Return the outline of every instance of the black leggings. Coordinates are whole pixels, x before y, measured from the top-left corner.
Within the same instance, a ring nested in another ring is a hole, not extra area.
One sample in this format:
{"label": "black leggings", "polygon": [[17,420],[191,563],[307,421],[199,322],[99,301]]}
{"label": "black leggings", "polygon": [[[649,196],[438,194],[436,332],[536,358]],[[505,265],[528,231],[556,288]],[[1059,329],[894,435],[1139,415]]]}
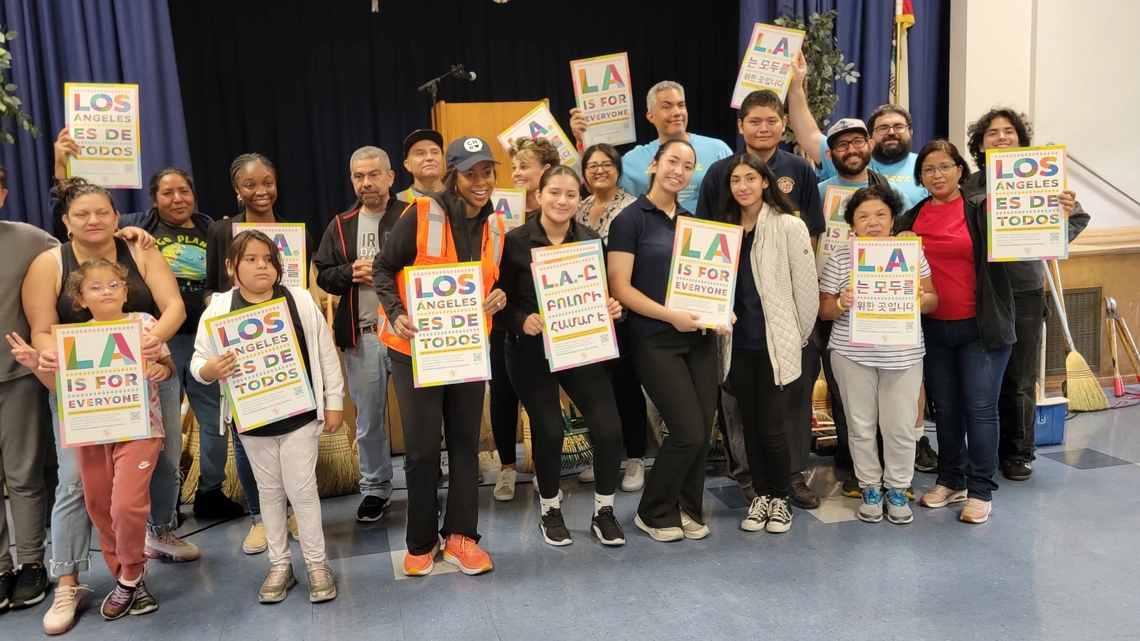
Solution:
{"label": "black leggings", "polygon": [[602,364],[597,363],[551,373],[541,337],[508,337],[505,347],[506,364],[512,382],[518,392],[530,420],[533,458],[541,497],[548,499],[556,498],[559,490],[562,451],[564,435],[564,420],[560,405],[559,385],[563,388],[583,416],[595,446],[596,494],[611,495],[615,493],[620,469],[622,444],[618,410]]}
{"label": "black leggings", "polygon": [[791,456],[788,436],[792,421],[798,417],[794,405],[801,403],[796,385],[776,385],[770,357],[767,351],[733,349],[729,380],[740,410],[746,451],[754,488],[758,495],[779,498],[788,498],[791,472]]}
{"label": "black leggings", "polygon": [[516,452],[519,398],[511,382],[505,361],[504,344],[506,333],[501,324],[494,325],[489,337],[490,362],[492,377],[489,383],[489,409],[492,432],[502,465],[507,466],[516,464]]}
{"label": "black leggings", "polygon": [[629,321],[614,324],[620,357],[605,362],[605,369],[610,381],[617,406],[617,410],[621,423],[626,456],[630,458],[644,458],[647,444],[647,406],[634,363],[630,334]]}

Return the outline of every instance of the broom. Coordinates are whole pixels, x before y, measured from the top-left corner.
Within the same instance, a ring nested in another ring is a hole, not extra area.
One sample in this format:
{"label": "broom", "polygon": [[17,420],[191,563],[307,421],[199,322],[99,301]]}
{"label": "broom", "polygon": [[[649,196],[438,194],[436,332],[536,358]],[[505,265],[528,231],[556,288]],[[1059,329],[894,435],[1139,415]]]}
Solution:
{"label": "broom", "polygon": [[590,437],[588,426],[584,425],[584,418],[579,414],[566,393],[560,388],[560,401],[564,422],[564,435],[561,461],[563,469],[571,469],[587,465],[592,461],[594,453],[594,445]]}
{"label": "broom", "polygon": [[1108,400],[1098,381],[1093,375],[1086,361],[1076,350],[1067,321],[1067,315],[1061,300],[1062,293],[1058,291],[1060,286],[1059,273],[1055,282],[1050,262],[1046,266],[1045,272],[1050,286],[1050,291],[1059,314],[1061,327],[1065,336],[1069,351],[1066,357],[1066,382],[1064,386],[1064,394],[1069,400],[1071,409],[1075,411],[1101,411],[1109,408]]}
{"label": "broom", "polygon": [[181,504],[190,504],[194,502],[200,479],[200,438],[198,426],[195,424],[191,429],[185,440],[190,463],[188,470],[185,475],[181,493]]}
{"label": "broom", "polygon": [[315,470],[319,496],[326,498],[358,493],[360,480],[359,463],[349,442],[346,422],[335,432],[321,435],[318,445],[318,456]]}
{"label": "broom", "polygon": [[534,472],[534,466],[532,442],[529,416],[524,407],[520,412],[520,417],[522,422],[524,452],[522,472]]}
{"label": "broom", "polygon": [[816,422],[821,427],[834,425],[832,414],[831,396],[826,381],[822,378],[817,378],[813,386],[812,399],[813,414]]}

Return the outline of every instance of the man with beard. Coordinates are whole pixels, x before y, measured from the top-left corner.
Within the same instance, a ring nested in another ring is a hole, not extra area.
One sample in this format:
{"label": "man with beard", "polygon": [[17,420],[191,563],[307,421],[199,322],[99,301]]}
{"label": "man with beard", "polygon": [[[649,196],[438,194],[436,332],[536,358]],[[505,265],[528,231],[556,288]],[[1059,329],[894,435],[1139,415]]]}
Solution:
{"label": "man with beard", "polygon": [[442,179],[445,171],[442,146],[443,139],[440,133],[430,129],[419,129],[408,135],[403,144],[405,159],[403,164],[406,170],[412,174],[414,181],[412,185],[398,194],[397,198],[404,202],[410,202],[426,193],[444,191]]}
{"label": "man with beard", "polygon": [[[887,104],[876,108],[868,118],[868,127],[874,144],[870,151],[870,168],[880,174],[893,186],[905,194],[911,203],[917,203],[928,196],[927,191],[913,179],[916,154],[912,152],[912,119],[908,111],[900,106]],[[804,88],[804,79],[809,71],[801,53],[794,62],[794,72],[788,95],[789,120],[798,144],[818,166],[817,170],[822,181],[830,179],[841,173],[827,154],[827,143],[810,110]]]}
{"label": "man with beard", "polygon": [[391,501],[393,472],[385,423],[390,362],[386,348],[378,339],[379,302],[372,283],[373,260],[379,253],[392,228],[407,204],[389,196],[394,175],[388,155],[379,148],[367,146],[355,151],[350,160],[350,177],[358,200],[350,210],[336,216],[326,229],[314,261],[318,271],[317,282],[322,289],[341,298],[335,314],[333,329],[336,345],[343,350],[349,394],[357,409],[356,443],[359,452],[360,486],[364,498],[358,509],[357,521],[368,522],[380,520]]}
{"label": "man with beard", "polygon": [[872,157],[877,146],[874,140],[869,137],[867,128],[861,120],[846,118],[838,121],[829,130],[825,143],[827,147],[825,156],[835,169],[835,175],[818,183],[818,189],[821,200],[825,198],[827,187],[833,185],[854,188],[863,188],[872,183],[882,182],[890,185],[903,200],[904,210],[908,210],[914,205],[906,193],[895,183],[873,168]]}

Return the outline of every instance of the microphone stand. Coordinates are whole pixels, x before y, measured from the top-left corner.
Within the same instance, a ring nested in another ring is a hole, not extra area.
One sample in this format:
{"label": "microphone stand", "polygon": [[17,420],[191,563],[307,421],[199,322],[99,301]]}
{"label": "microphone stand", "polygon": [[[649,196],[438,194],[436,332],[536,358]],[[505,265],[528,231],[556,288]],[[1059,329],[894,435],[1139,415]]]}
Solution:
{"label": "microphone stand", "polygon": [[434,114],[437,99],[438,83],[442,80],[455,74],[464,72],[464,65],[460,64],[453,64],[449,70],[443,74],[426,82],[419,87],[416,91],[428,91],[432,100],[432,113]]}

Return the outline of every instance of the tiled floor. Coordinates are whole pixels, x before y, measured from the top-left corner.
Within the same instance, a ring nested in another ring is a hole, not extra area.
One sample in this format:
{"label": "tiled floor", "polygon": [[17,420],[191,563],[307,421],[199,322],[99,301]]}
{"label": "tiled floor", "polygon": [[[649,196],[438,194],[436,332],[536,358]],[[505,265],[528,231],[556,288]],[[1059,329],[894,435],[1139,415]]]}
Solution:
{"label": "tiled floor", "polygon": [[[745,511],[738,490],[725,478],[709,478],[704,512],[713,534],[705,540],[663,544],[650,540],[631,525],[638,495],[620,493],[616,506],[630,541],[623,549],[604,549],[587,534],[593,487],[564,478],[565,512],[576,543],[557,550],[540,542],[537,504],[530,482],[520,482],[516,499],[508,504],[492,501],[490,486],[481,490],[483,543],[496,564],[494,572],[477,578],[444,572],[425,578],[396,580],[404,544],[405,494],[398,491],[393,511],[378,524],[358,524],[353,520],[357,497],[344,497],[323,502],[329,555],[341,594],[333,603],[309,604],[304,579],[281,605],[258,605],[256,590],[267,568],[267,557],[240,554],[239,544],[248,526],[245,520],[216,524],[188,520],[181,531],[203,548],[203,559],[186,565],[154,564],[147,583],[162,605],[157,613],[108,623],[99,618],[96,605],[112,584],[98,554],[92,556],[93,571],[85,577],[93,589],[86,614],[66,639],[259,640],[278,639],[477,640],[538,639],[556,641],[643,639],[820,639],[910,641],[921,639],[1102,640],[1140,639],[1140,556],[1134,551],[1140,526],[1140,407],[1071,419],[1065,445],[1042,449],[1029,483],[1001,482],[991,522],[977,527],[956,522],[957,509],[918,509],[912,525],[865,524],[852,519],[856,500],[841,497],[828,461],[818,460],[809,484],[827,497],[820,511],[798,512],[790,534],[743,533],[737,526]],[[40,637],[43,606],[0,614],[0,640]],[[933,475],[917,474],[914,487],[920,492],[933,485]]]}

